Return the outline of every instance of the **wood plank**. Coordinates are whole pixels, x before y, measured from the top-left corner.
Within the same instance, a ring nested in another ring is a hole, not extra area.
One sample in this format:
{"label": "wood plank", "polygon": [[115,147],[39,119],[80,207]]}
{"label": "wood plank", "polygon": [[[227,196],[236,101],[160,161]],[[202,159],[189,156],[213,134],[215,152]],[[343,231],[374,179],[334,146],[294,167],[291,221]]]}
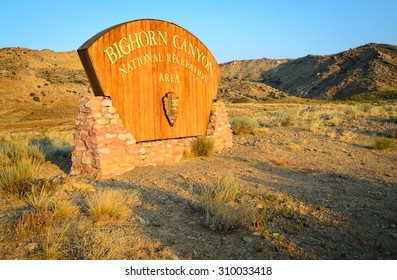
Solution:
{"label": "wood plank", "polygon": [[[201,135],[205,135],[212,103],[216,97],[220,76],[220,69],[215,59],[202,42],[188,31],[170,22],[149,19],[123,23],[107,29],[92,37],[78,49],[79,55],[93,88],[94,94],[110,96],[125,126],[134,136],[137,141],[143,141]],[[178,106],[178,116],[173,126],[170,125],[164,112],[162,99],[167,92],[175,92],[179,99]]]}

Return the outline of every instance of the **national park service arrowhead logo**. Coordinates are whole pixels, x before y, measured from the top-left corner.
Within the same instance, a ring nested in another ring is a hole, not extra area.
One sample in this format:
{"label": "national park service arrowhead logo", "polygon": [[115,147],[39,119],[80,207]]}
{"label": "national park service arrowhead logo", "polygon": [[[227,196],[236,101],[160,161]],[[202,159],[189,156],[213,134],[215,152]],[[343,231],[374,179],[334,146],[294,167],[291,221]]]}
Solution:
{"label": "national park service arrowhead logo", "polygon": [[168,121],[171,126],[173,126],[176,120],[178,113],[178,107],[179,99],[175,92],[169,92],[165,94],[166,95],[162,98],[163,102],[163,108]]}

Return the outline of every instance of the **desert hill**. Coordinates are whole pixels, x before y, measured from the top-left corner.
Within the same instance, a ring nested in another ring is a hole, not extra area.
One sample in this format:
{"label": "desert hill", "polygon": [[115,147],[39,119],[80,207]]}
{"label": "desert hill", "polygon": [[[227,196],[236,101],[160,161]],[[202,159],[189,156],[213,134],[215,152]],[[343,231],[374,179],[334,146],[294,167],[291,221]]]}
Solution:
{"label": "desert hill", "polygon": [[300,58],[292,60],[281,60],[261,59],[242,61],[236,61],[225,63],[221,65],[223,79],[227,81],[233,80],[237,81],[260,82],[264,83],[281,91],[295,96],[322,99],[343,99],[357,94],[378,91],[392,91],[397,90],[397,47],[392,45],[380,44],[374,44],[372,43],[336,54],[319,56],[317,55],[310,55]]}
{"label": "desert hill", "polygon": [[89,84],[76,51],[66,52],[56,52],[49,50],[38,51],[22,48],[6,48],[0,50],[0,125],[5,125],[9,123],[28,122],[45,119],[48,120],[63,119],[67,118],[74,119],[77,113],[79,96],[89,93]]}

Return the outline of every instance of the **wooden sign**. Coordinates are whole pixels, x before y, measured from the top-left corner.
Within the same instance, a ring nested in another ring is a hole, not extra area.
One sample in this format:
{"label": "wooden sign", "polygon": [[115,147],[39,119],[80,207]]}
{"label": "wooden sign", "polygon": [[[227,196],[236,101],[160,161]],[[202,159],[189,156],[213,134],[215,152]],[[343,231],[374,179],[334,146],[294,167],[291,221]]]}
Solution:
{"label": "wooden sign", "polygon": [[213,100],[216,99],[220,76],[220,69],[215,59],[203,43],[188,31],[172,23],[159,20],[145,19],[120,24],[100,32],[82,45],[78,50],[79,55],[95,95],[110,97],[126,128],[130,131],[137,141],[143,141],[205,135]]}

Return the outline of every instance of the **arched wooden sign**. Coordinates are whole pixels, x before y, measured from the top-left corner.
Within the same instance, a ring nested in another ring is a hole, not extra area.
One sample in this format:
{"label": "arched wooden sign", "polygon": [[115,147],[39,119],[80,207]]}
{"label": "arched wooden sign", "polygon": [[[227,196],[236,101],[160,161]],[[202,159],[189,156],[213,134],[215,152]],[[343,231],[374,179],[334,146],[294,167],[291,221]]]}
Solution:
{"label": "arched wooden sign", "polygon": [[159,20],[145,19],[123,23],[102,31],[83,44],[78,50],[79,55],[93,89],[95,95],[110,97],[126,128],[130,131],[137,141],[142,141],[193,136],[205,135],[207,127],[213,99],[216,98],[220,77],[220,69],[215,59],[203,43],[188,31],[172,23]]}

